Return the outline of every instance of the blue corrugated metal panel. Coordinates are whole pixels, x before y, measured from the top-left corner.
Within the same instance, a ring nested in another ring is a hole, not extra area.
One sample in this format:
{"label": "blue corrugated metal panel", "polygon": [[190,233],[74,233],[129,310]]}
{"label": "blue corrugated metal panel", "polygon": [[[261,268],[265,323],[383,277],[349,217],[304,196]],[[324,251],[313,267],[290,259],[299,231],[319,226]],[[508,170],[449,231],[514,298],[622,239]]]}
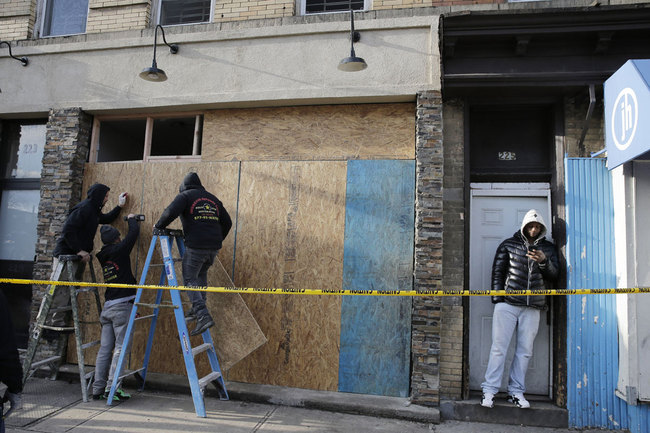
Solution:
{"label": "blue corrugated metal panel", "polygon": [[[615,395],[618,373],[618,339],[615,295],[574,295],[567,298],[568,407],[570,427],[599,427],[613,429],[625,429],[631,427],[632,417],[628,420],[628,405]],[[614,248],[614,215],[611,180],[603,159],[567,158],[565,162],[566,174],[566,208],[567,240],[566,251],[568,268],[567,283],[569,289],[588,288],[609,288],[616,287]],[[647,432],[647,425],[645,430],[631,430],[635,433]]]}
{"label": "blue corrugated metal panel", "polygon": [[[344,248],[343,289],[408,290],[412,289],[414,220],[415,161],[359,161],[349,161],[346,200],[346,218]],[[339,391],[404,397],[408,396],[409,387],[411,299],[404,297],[377,297],[345,296],[342,301],[339,373]]]}

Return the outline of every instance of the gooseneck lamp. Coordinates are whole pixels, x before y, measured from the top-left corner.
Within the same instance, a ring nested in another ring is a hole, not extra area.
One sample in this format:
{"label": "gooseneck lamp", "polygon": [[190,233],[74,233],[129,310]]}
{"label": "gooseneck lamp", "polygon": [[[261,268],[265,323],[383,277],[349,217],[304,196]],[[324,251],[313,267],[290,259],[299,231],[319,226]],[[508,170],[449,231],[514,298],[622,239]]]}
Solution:
{"label": "gooseneck lamp", "polygon": [[0,41],[0,47],[4,44],[8,47],[9,55],[12,58],[21,62],[23,67],[28,65],[28,59],[27,57],[23,57],[19,58],[13,55],[11,50],[11,46],[9,42],[5,41]]}
{"label": "gooseneck lamp", "polygon": [[162,82],[167,80],[167,76],[163,70],[158,68],[156,60],[157,37],[158,29],[160,28],[163,37],[163,41],[170,49],[170,54],[176,54],[179,49],[178,45],[172,44],[167,43],[164,32],[164,28],[160,24],[155,27],[154,36],[153,57],[152,66],[144,69],[139,75],[142,79],[149,81],[156,82]]}
{"label": "gooseneck lamp", "polygon": [[351,51],[350,56],[345,58],[341,60],[337,68],[342,71],[349,72],[361,71],[367,68],[367,65],[364,59],[356,56],[354,48],[354,42],[358,42],[360,39],[360,33],[354,31],[354,18],[353,11],[351,8],[350,12],[351,32],[350,31]]}

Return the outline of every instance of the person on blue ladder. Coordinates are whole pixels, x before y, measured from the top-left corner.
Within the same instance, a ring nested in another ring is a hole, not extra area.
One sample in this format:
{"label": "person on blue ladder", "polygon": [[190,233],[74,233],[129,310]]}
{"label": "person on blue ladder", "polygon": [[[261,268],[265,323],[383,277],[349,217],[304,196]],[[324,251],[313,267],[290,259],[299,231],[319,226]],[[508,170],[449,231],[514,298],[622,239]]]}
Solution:
{"label": "person on blue ladder", "polygon": [[[493,296],[494,309],[492,327],[492,343],[488,363],[482,388],[483,393],[480,405],[491,409],[501,384],[509,344],[516,329],[516,343],[515,354],[511,364],[508,385],[508,401],[520,408],[529,408],[530,404],[524,396],[525,390],[525,378],[529,361],[533,354],[533,344],[538,331],[541,311],[546,309],[546,295],[505,296]],[[492,289],[509,291],[518,290],[545,290],[557,279],[559,266],[557,253],[554,244],[545,238],[547,230],[543,219],[537,210],[531,209],[526,214],[522,222],[520,230],[499,245],[494,258],[492,270]]]}
{"label": "person on blue ladder", "polygon": [[[207,273],[222,245],[223,240],[228,234],[232,226],[232,221],[228,213],[219,199],[203,187],[197,173],[191,171],[184,178],[180,186],[178,194],[171,203],[163,212],[158,221],[154,224],[154,228],[164,229],[179,216],[183,227],[185,250],[182,260],[182,269],[184,285],[190,287],[207,287]],[[201,334],[214,325],[214,321],[206,307],[206,291],[185,291],[191,302],[192,306],[187,315],[190,320],[196,320],[196,326],[189,334],[193,336]]]}
{"label": "person on blue ladder", "polygon": [[[118,361],[122,350],[129,352],[131,347],[122,348],[136,292],[136,288],[122,288],[108,287],[105,292],[105,302],[100,317],[101,331],[100,346],[96,359],[95,375],[93,385],[93,400],[106,399],[109,395]],[[130,254],[137,240],[139,233],[139,226],[135,214],[127,215],[128,233],[122,241],[119,230],[109,225],[103,225],[100,230],[101,240],[104,245],[96,256],[102,267],[103,278],[105,283],[136,284],[136,280],[132,272]],[[130,395],[123,391],[118,382],[113,400],[120,401],[128,399]]]}

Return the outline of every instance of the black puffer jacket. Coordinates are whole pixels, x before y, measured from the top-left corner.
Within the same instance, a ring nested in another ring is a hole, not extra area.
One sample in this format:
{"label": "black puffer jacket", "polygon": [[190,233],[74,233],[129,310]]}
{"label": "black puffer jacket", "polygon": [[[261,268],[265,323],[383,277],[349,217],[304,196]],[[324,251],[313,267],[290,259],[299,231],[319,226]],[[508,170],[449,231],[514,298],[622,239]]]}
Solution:
{"label": "black puffer jacket", "polygon": [[[545,254],[546,260],[539,264],[526,256],[529,243],[520,231],[501,243],[495,255],[492,270],[492,290],[544,290],[548,287],[546,281],[553,281],[557,279],[558,273],[558,259],[554,244],[545,239],[542,232],[533,245]],[[535,307],[541,309],[546,308],[546,295],[538,296],[517,296],[493,297],[493,302],[496,303],[504,301],[511,305]]]}

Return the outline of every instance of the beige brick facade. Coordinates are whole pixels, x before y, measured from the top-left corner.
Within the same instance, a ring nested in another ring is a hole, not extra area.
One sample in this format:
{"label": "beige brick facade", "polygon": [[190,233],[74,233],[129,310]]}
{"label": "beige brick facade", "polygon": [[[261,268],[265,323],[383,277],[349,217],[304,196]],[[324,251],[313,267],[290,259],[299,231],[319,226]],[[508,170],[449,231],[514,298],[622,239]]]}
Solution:
{"label": "beige brick facade", "polygon": [[31,38],[33,33],[35,13],[36,0],[0,0],[0,40],[11,41],[27,39]]}
{"label": "beige brick facade", "polygon": [[127,30],[142,29],[147,27],[149,23],[151,4],[149,0],[91,0],[89,6],[89,10],[86,29],[86,33],[96,33]]}
{"label": "beige brick facade", "polygon": [[240,21],[245,20],[286,17],[295,15],[295,1],[279,0],[216,0],[214,11],[214,22]]}

